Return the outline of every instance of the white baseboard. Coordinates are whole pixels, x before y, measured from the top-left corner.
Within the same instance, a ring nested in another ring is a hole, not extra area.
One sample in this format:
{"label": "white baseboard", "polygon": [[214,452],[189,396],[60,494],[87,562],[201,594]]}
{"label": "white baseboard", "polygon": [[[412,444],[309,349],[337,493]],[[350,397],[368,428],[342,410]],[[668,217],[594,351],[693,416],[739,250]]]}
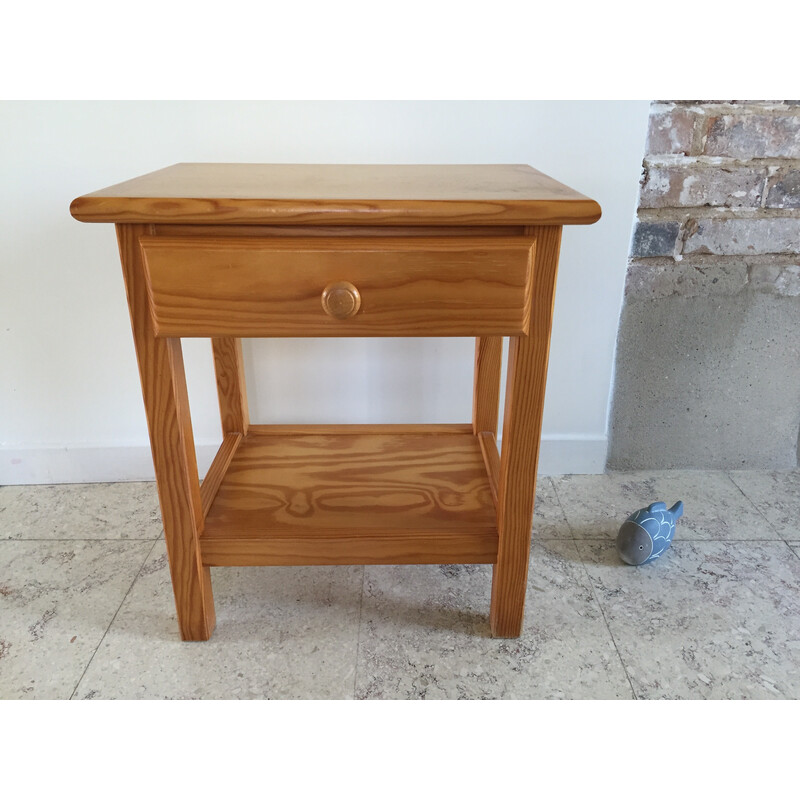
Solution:
{"label": "white baseboard", "polygon": [[[121,482],[154,480],[154,468],[149,445],[130,445],[126,446],[80,446],[56,448],[46,447],[19,449],[0,449],[0,485]],[[201,478],[205,473],[218,449],[218,444],[197,444],[198,468]]]}
{"label": "white baseboard", "polygon": [[542,475],[585,474],[600,474],[605,472],[608,443],[607,436],[561,436],[544,434],[541,441],[538,468],[538,473]]}
{"label": "white baseboard", "polygon": [[[123,446],[96,446],[38,447],[19,449],[0,448],[0,485],[121,482],[154,480],[153,464],[148,444]],[[545,435],[542,439],[538,472],[543,475],[600,473],[605,472],[607,437],[560,437]],[[219,444],[197,444],[198,468],[201,477],[205,474],[219,446]]]}

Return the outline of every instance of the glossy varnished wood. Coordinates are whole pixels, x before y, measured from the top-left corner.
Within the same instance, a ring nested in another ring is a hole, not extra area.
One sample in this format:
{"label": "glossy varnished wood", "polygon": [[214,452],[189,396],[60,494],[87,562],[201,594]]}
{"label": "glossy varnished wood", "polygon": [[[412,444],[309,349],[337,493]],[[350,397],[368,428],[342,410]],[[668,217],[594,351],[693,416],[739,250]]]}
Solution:
{"label": "glossy varnished wood", "polygon": [[251,431],[237,449],[206,518],[204,536],[222,536],[224,530],[259,536],[266,530],[384,530],[495,529],[495,516],[491,494],[478,439],[471,434],[393,434],[389,433],[260,435]]}
{"label": "glossy varnished wood", "polygon": [[207,515],[201,545],[204,563],[212,565],[391,563],[489,563],[495,560],[497,545],[496,513],[478,439],[470,433],[311,433],[259,434],[252,428],[235,453]]}
{"label": "glossy varnished wood", "polygon": [[502,337],[480,337],[476,339],[474,374],[473,403],[473,431],[476,435],[482,432],[488,432],[496,435],[498,420],[502,359]]}
{"label": "glossy varnished wood", "polygon": [[241,340],[233,337],[211,338],[223,434],[238,432],[243,435],[247,433],[249,424],[249,410],[247,398],[242,346]]}
{"label": "glossy varnished wood", "polygon": [[[529,167],[518,165],[436,166],[181,164],[75,199],[70,210],[78,220],[116,222],[149,429],[181,637],[207,640],[215,625],[209,566],[316,564],[493,563],[490,625],[494,636],[518,637],[522,624],[561,225],[591,223],[601,216],[598,204]],[[470,423],[443,425],[250,425],[240,336],[332,336],[460,335],[476,337],[473,413]],[[198,480],[180,336],[209,336],[212,340],[223,435],[223,443],[201,486]],[[501,454],[496,441],[503,334],[510,336]],[[326,313],[321,296],[328,288],[328,312],[353,315],[337,320]]]}
{"label": "glossy varnished wood", "polygon": [[202,564],[198,543],[203,524],[203,514],[180,340],[155,338],[138,238],[146,232],[146,226],[118,225],[117,231],[153,457],[163,523],[180,631],[183,640],[207,640],[214,629],[215,617],[209,568]]}
{"label": "glossy varnished wood", "polygon": [[[153,318],[157,336],[309,337],[318,336],[454,336],[475,334],[515,334],[527,332],[532,239],[523,237],[476,237],[467,241],[455,237],[306,238],[215,239],[200,237],[145,237],[142,241]],[[324,297],[331,285],[352,284],[359,298],[356,312],[342,320],[326,312]]]}
{"label": "glossy varnished wood", "polygon": [[224,435],[223,441],[200,487],[200,492],[203,517],[207,515],[226,472],[243,437],[242,433],[228,433]]}
{"label": "glossy varnished wood", "polygon": [[561,229],[553,227],[531,229],[537,240],[534,268],[532,323],[529,336],[510,338],[502,444],[497,494],[499,545],[497,562],[493,569],[492,595],[490,617],[492,632],[495,637],[511,638],[520,636],[523,619],[542,421]]}
{"label": "glossy varnished wood", "polygon": [[154,224],[151,228],[152,234],[166,237],[187,236],[201,236],[235,238],[274,237],[335,237],[438,236],[478,237],[495,236],[523,236],[526,226],[479,226],[473,225],[427,226],[343,225],[331,225],[325,226],[313,225],[291,226],[287,225],[199,224]]}
{"label": "glossy varnished wood", "polygon": [[489,480],[493,500],[496,506],[498,502],[498,491],[500,471],[500,458],[496,439],[494,434],[490,432],[482,432],[478,434],[478,438],[485,466]]}
{"label": "glossy varnished wood", "polygon": [[472,433],[472,426],[468,424],[450,423],[452,424],[301,424],[297,425],[285,424],[254,424],[250,426],[250,433],[261,436],[272,435],[280,436],[310,434],[319,435],[352,435],[373,434],[420,435],[430,436],[437,435],[468,434]]}
{"label": "glossy varnished wood", "polygon": [[600,218],[599,204],[527,165],[327,165],[184,163],[169,167],[74,199],[70,212],[79,220],[97,222],[300,224],[469,225],[588,224]]}

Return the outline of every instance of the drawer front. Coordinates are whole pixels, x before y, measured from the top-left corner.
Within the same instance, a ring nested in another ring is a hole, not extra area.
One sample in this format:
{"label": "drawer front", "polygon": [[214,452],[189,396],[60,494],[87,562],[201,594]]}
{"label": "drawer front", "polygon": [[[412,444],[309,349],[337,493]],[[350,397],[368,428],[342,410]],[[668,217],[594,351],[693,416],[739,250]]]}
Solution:
{"label": "drawer front", "polygon": [[266,238],[240,239],[146,236],[141,243],[155,329],[158,336],[207,337],[430,336],[519,335],[528,332],[533,239],[525,237],[414,237]]}

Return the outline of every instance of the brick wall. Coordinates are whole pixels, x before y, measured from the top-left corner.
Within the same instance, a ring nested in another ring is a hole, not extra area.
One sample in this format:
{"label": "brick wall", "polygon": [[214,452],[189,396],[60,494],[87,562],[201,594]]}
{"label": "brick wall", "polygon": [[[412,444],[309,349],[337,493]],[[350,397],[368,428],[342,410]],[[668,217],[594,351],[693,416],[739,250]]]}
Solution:
{"label": "brick wall", "polygon": [[652,103],[638,207],[631,247],[620,328],[610,430],[609,466],[613,468],[668,467],[789,467],[798,465],[800,423],[800,101],[683,101]]}
{"label": "brick wall", "polygon": [[641,297],[693,293],[714,294],[750,284],[758,290],[800,295],[800,105],[796,102],[751,102],[654,103],[651,111],[637,217],[632,244],[626,293]]}

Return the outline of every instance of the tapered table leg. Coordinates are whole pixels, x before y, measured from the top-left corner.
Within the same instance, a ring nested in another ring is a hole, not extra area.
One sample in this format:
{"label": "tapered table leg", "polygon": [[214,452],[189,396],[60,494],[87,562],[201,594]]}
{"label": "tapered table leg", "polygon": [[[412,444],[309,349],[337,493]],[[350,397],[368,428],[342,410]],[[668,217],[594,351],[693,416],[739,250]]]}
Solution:
{"label": "tapered table leg", "polygon": [[561,229],[557,226],[537,226],[526,230],[535,235],[531,319],[529,335],[511,338],[509,348],[506,393],[498,491],[498,521],[499,543],[497,561],[493,568],[490,622],[493,637],[516,638],[522,631],[540,440]]}
{"label": "tapered table leg", "polygon": [[139,237],[150,232],[148,225],[117,224],[117,233],[143,393],[180,632],[183,640],[208,640],[216,624],[209,568],[202,565],[198,540],[203,523],[199,484],[180,339],[156,337],[149,307]]}

